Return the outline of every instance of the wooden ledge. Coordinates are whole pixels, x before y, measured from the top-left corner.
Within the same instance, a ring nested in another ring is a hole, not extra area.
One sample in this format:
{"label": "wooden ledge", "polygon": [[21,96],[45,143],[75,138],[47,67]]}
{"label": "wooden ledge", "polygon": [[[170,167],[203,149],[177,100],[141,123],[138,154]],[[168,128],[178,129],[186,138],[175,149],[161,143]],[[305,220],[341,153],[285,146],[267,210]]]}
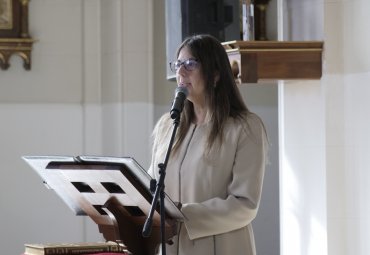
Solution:
{"label": "wooden ledge", "polygon": [[222,43],[229,57],[233,70],[235,78],[242,83],[255,83],[262,79],[282,80],[291,79],[320,79],[322,75],[322,60],[323,42],[316,41],[300,42],[266,41],[232,41]]}

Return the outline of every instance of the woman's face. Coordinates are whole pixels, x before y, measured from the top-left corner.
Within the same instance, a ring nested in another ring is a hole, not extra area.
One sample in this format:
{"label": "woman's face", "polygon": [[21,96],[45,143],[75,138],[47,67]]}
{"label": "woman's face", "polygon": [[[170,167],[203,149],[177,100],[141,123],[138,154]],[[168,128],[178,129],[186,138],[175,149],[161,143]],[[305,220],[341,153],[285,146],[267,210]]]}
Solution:
{"label": "woman's face", "polygon": [[187,70],[185,66],[186,64],[185,60],[197,60],[192,56],[188,47],[183,47],[179,53],[178,58],[179,63],[183,63],[176,72],[177,83],[179,87],[186,87],[189,93],[187,98],[194,104],[203,104],[205,97],[205,89],[206,83],[201,70],[201,64],[196,62],[189,62],[192,66],[189,65],[191,70]]}

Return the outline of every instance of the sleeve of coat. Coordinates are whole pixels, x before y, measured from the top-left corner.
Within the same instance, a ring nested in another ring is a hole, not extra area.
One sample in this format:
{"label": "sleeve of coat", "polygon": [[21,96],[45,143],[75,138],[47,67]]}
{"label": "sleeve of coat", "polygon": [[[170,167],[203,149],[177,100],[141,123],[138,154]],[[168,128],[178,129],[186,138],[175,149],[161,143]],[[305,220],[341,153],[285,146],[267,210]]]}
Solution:
{"label": "sleeve of coat", "polygon": [[246,226],[255,218],[260,201],[265,167],[267,140],[264,127],[258,118],[252,118],[248,121],[249,125],[249,132],[241,132],[236,153],[232,171],[233,175],[232,179],[228,187],[228,195],[226,199],[216,197],[200,203],[195,203],[183,204],[182,210],[188,220],[184,222],[186,229],[191,240],[198,238],[229,232]]}

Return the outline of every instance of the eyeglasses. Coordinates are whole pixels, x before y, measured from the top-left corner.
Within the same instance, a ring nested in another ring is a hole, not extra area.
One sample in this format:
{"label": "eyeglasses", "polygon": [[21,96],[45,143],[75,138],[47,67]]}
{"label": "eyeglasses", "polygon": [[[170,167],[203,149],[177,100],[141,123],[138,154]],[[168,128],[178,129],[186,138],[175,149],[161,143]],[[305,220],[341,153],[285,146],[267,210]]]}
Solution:
{"label": "eyeglasses", "polygon": [[184,68],[188,71],[192,71],[195,70],[198,66],[199,62],[195,59],[188,59],[186,60],[182,60],[184,61],[179,60],[172,62],[170,62],[170,68],[173,73],[177,72],[183,64]]}

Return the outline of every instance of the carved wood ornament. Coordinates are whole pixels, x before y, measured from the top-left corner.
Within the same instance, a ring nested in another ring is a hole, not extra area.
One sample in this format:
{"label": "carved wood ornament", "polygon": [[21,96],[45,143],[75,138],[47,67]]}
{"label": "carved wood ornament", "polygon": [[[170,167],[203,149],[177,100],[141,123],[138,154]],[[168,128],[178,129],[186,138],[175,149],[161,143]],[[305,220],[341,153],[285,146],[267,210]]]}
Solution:
{"label": "carved wood ornament", "polygon": [[28,6],[29,0],[0,0],[0,67],[2,70],[6,70],[10,67],[9,60],[12,55],[16,55],[20,56],[23,60],[23,65],[26,70],[31,70],[31,55],[32,45],[34,41],[30,36],[28,30]]}

